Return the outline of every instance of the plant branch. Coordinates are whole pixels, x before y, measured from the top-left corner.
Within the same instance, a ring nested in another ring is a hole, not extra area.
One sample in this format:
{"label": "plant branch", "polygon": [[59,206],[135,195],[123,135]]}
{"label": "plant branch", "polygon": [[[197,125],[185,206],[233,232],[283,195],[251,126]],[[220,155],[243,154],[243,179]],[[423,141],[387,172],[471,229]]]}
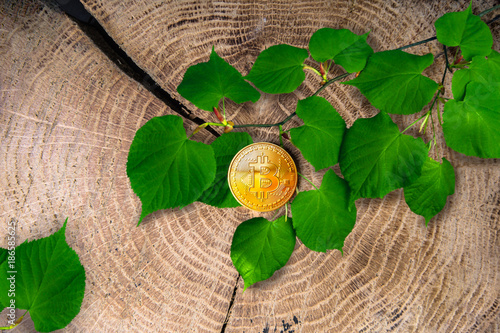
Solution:
{"label": "plant branch", "polygon": [[496,15],[494,18],[487,22],[486,22],[488,25],[500,19],[500,15]]}
{"label": "plant branch", "polygon": [[279,125],[279,134],[280,146],[283,148],[284,147],[283,143],[282,132],[283,134],[282,125]]}
{"label": "plant branch", "polygon": [[[427,43],[433,41],[437,39],[437,36],[433,36],[424,40],[407,45],[396,49],[397,50],[401,50]],[[482,12],[478,14],[479,18],[489,13],[490,12],[500,8],[500,4],[495,6]],[[489,24],[499,19],[500,15],[497,15],[496,17],[491,20],[486,23]]]}
{"label": "plant branch", "polygon": [[334,82],[335,82],[344,78],[352,74],[353,73],[345,73],[343,74],[338,76],[328,81],[313,94],[312,96],[316,96],[317,95],[322,91],[328,86]]}
{"label": "plant branch", "polygon": [[[283,120],[277,123],[269,124],[250,124],[234,125],[233,128],[237,128],[256,127],[270,127],[281,126],[283,125],[293,118],[296,114],[296,112],[294,112],[288,116]],[[313,94],[312,96],[316,96],[318,94],[323,90],[329,85],[334,82],[342,79],[352,74],[353,73],[345,73],[343,74],[338,76],[328,81]]]}
{"label": "plant branch", "polygon": [[437,39],[437,36],[433,36],[433,37],[428,38],[424,40],[417,42],[404,46],[401,47],[394,50],[403,50],[411,47],[416,46],[430,42]]}
{"label": "plant branch", "polygon": [[490,12],[500,8],[500,5],[497,5],[493,7],[484,11],[477,15],[480,17],[481,17],[489,13]]}
{"label": "plant branch", "polygon": [[238,125],[234,125],[233,128],[237,128],[256,127],[273,127],[283,125],[294,117],[297,114],[294,112],[291,114],[282,121],[277,123],[271,124],[248,124]]}
{"label": "plant branch", "polygon": [[303,178],[308,182],[317,190],[319,189],[308,179],[308,178],[301,174],[297,172],[297,174]]}
{"label": "plant branch", "polygon": [[[271,124],[250,124],[234,125],[233,128],[261,127],[266,127],[266,128],[278,126],[282,126],[283,125],[293,118],[296,114],[295,111],[283,120],[279,122]],[[342,79],[352,74],[353,73],[345,73],[328,81],[317,90],[312,96],[317,96],[321,92],[328,86],[334,82]],[[395,49],[398,50],[402,50],[423,44],[436,40],[438,38],[435,36]],[[446,68],[442,80],[442,84],[443,84],[449,65],[447,51],[446,47],[444,47],[444,50],[446,58]],[[500,8],[500,4],[491,8],[480,13],[478,16],[482,16],[496,9]],[[321,74],[315,69],[307,65],[303,65],[304,69],[308,69],[313,71],[317,74],[321,76]],[[418,119],[403,131],[403,133],[421,119],[427,115],[425,114]],[[493,19],[486,23],[489,24],[496,20],[500,18],[500,15],[498,15]],[[439,95],[439,91],[436,97],[437,98]],[[431,105],[434,106],[434,103]]]}
{"label": "plant branch", "polygon": [[449,62],[448,57],[447,48],[444,44],[443,47],[445,58],[445,60],[446,64],[444,73],[441,81],[441,85],[444,85],[445,78],[450,65]]}

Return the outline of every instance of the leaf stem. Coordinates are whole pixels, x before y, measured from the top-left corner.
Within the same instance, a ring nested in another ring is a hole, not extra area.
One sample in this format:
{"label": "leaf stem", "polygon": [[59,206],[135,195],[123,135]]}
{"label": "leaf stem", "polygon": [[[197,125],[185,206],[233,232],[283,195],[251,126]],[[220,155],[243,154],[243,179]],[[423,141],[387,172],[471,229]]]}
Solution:
{"label": "leaf stem", "polygon": [[424,40],[417,42],[404,46],[401,47],[394,50],[403,50],[411,47],[416,46],[427,43],[431,41],[433,41],[437,39],[437,36],[433,36],[433,37],[428,38]]}
{"label": "leaf stem", "polygon": [[284,147],[283,143],[282,134],[283,134],[282,125],[279,125],[279,134],[280,146],[283,148]]}
{"label": "leaf stem", "polygon": [[481,17],[487,14],[492,11],[500,8],[500,5],[497,5],[493,7],[482,12],[477,15],[480,17]]}
{"label": "leaf stem", "polygon": [[430,117],[431,121],[433,134],[433,145],[436,149],[436,152],[439,157],[439,149],[437,145],[436,133],[434,124],[432,115],[432,113]]}
{"label": "leaf stem", "polygon": [[289,202],[285,203],[285,223],[288,219],[288,203]]}
{"label": "leaf stem", "polygon": [[189,139],[194,135],[197,133],[202,129],[207,127],[208,126],[226,126],[227,124],[226,125],[222,123],[207,122],[198,126],[188,138]]}
{"label": "leaf stem", "polygon": [[301,174],[297,172],[297,174],[303,178],[308,182],[317,190],[319,190],[308,178]]}
{"label": "leaf stem", "polygon": [[[288,116],[283,120],[277,123],[271,124],[250,124],[234,125],[233,128],[237,128],[256,127],[273,127],[283,125],[293,118],[296,114],[296,112],[294,112]],[[313,94],[312,96],[316,96],[318,94],[323,90],[329,85],[332,83],[342,79],[354,73],[345,73],[343,74],[338,76],[328,81]]]}
{"label": "leaf stem", "polygon": [[9,330],[14,328],[21,323],[21,322],[28,311],[27,309],[24,314],[20,317],[18,318],[14,324],[7,327],[0,327],[0,330]]}
{"label": "leaf stem", "polygon": [[[425,126],[425,128],[427,127],[428,119],[430,115],[430,111],[429,111],[425,113],[425,118],[421,125],[419,129],[419,132],[422,132],[423,127]],[[425,135],[425,130],[424,133]]]}
{"label": "leaf stem", "polygon": [[304,64],[302,65],[303,69],[307,69],[313,71],[315,73],[319,76],[323,78],[322,74],[319,71],[312,67]]}
{"label": "leaf stem", "polygon": [[416,120],[413,122],[406,128],[401,132],[402,134],[406,132],[408,129],[412,127],[418,122],[422,119],[427,116],[427,112],[424,114]]}
{"label": "leaf stem", "polygon": [[495,17],[487,22],[486,22],[488,25],[500,19],[500,15],[496,15]]}
{"label": "leaf stem", "polygon": [[439,101],[436,106],[437,108],[438,123],[442,126],[443,122],[442,121],[441,114],[439,106]]}
{"label": "leaf stem", "polygon": [[354,73],[345,73],[329,80],[316,91],[312,96],[316,96],[322,91],[329,85],[350,75]]}
{"label": "leaf stem", "polygon": [[294,112],[291,114],[286,118],[282,121],[277,123],[271,124],[251,124],[235,125],[232,127],[236,128],[255,127],[273,127],[283,125],[295,116],[297,114]]}
{"label": "leaf stem", "polygon": [[446,45],[443,44],[443,48],[444,52],[446,65],[444,73],[441,81],[441,85],[444,85],[444,83],[447,72],[450,68],[449,66],[450,66],[449,62],[447,49]]}

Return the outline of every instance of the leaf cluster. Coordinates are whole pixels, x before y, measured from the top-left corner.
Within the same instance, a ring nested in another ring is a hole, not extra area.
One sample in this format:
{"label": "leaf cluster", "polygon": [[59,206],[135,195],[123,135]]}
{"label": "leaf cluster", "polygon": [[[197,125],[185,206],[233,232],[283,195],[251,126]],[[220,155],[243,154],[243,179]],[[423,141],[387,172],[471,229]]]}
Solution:
{"label": "leaf cluster", "polygon": [[[346,29],[323,28],[312,34],[308,50],[285,44],[272,46],[260,53],[248,74],[244,76],[217,55],[213,48],[208,62],[194,65],[187,70],[177,92],[202,110],[214,111],[220,122],[203,124],[195,132],[207,125],[224,126],[226,132],[238,127],[261,126],[279,126],[280,136],[286,136],[282,129],[285,121],[272,125],[234,125],[226,120],[225,98],[240,103],[257,101],[261,92],[273,94],[290,93],[299,87],[305,79],[305,71],[310,70],[318,75],[325,85],[337,80],[328,78],[331,67],[339,65],[348,73],[358,73],[354,79],[341,83],[356,87],[380,113],[373,117],[356,120],[349,129],[340,115],[326,99],[316,95],[324,89],[320,87],[314,95],[298,101],[294,115],[302,119],[303,125],[288,130],[291,141],[317,171],[339,164],[342,178],[331,169],[325,173],[320,188],[299,192],[291,203],[292,217],[282,216],[273,221],[258,217],[244,222],[236,229],[232,242],[231,257],[236,268],[245,281],[245,287],[268,278],[288,261],[295,246],[296,236],[309,249],[322,252],[333,249],[342,250],[346,238],[353,229],[356,219],[355,201],[360,198],[382,198],[391,191],[402,188],[408,205],[412,211],[424,217],[426,224],[444,208],[448,196],[454,194],[455,176],[451,163],[443,157],[440,162],[428,156],[431,149],[436,146],[435,116],[442,127],[446,143],[450,148],[467,155],[489,158],[500,158],[500,54],[492,49],[491,31],[469,8],[463,12],[446,14],[435,22],[438,41],[443,44],[447,58],[447,46],[458,46],[460,50],[444,71],[443,80],[448,70],[457,69],[452,80],[453,100],[440,97],[443,86],[422,74],[435,61],[432,54],[416,55],[399,50],[374,52],[367,42],[368,33],[358,35]],[[193,141],[187,136],[180,117],[164,116],[151,119],[137,132],[130,149],[127,168],[132,188],[142,201],[141,222],[145,216],[157,210],[185,206],[197,200],[219,208],[237,207],[238,203],[231,195],[227,182],[228,167],[233,156],[253,140],[244,132],[223,134],[210,145]],[[425,131],[432,122],[433,140],[426,143],[423,139],[404,134],[393,121],[390,114],[407,115],[421,112],[432,101],[431,105],[413,125],[422,120],[420,129]],[[306,65],[310,54],[317,67]]]}

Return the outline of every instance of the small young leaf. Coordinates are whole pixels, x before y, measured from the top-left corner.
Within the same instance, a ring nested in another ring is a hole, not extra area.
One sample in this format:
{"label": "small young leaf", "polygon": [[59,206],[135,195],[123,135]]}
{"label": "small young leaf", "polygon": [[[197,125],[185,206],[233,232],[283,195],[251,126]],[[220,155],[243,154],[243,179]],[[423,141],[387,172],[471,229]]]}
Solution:
{"label": "small young leaf", "polygon": [[417,179],[421,173],[422,166],[426,159],[428,151],[422,139],[417,139],[399,132],[398,127],[386,113],[379,113],[376,117],[356,120],[353,125],[346,133],[341,147],[339,160],[341,170],[351,189],[351,202],[361,197],[366,198],[381,198],[391,191],[408,185]]}
{"label": "small young leaf", "polygon": [[410,114],[418,112],[431,100],[438,87],[436,82],[422,75],[423,70],[433,63],[433,58],[432,54],[427,54],[423,56],[419,56],[411,54],[398,50],[387,51],[374,53],[368,60],[365,68],[357,78],[342,83],[356,86],[372,105],[384,112],[395,114]]}
{"label": "small young leaf", "polygon": [[500,95],[497,88],[489,86],[483,83],[475,82],[471,82],[467,85],[465,96],[463,101],[450,100],[444,105],[443,122],[443,133],[448,146],[458,152],[471,156],[477,156],[483,158],[500,158]]}
{"label": "small young leaf", "polygon": [[220,57],[217,54],[213,49],[208,62],[195,65],[188,68],[180,85],[178,86],[177,91],[185,98],[201,109],[209,111],[213,111],[213,107],[217,107],[222,98],[226,97],[237,103],[242,103],[248,101],[256,102],[260,97],[260,93],[241,77],[243,76],[239,72]]}
{"label": "small young leaf", "polygon": [[208,188],[215,178],[216,163],[212,147],[201,143],[188,140],[180,117],[172,115],[152,118],[137,131],[130,148],[127,164],[127,174],[130,180],[132,188],[142,201],[142,212],[140,218],[139,225],[145,216],[157,210],[187,205],[195,201]]}
{"label": "small young leaf", "polygon": [[0,283],[0,302],[5,305],[11,303],[8,293],[3,291],[9,289],[10,281],[6,277],[15,276],[15,308],[28,310],[33,321],[35,329],[39,332],[48,332],[63,328],[68,325],[75,316],[79,313],[85,292],[85,271],[76,253],[67,243],[65,237],[66,221],[62,228],[51,236],[29,242],[24,242],[15,249],[15,273],[9,273],[8,262],[7,260],[0,267],[1,276]]}
{"label": "small young leaf", "polygon": [[291,129],[290,133],[293,144],[298,147],[305,159],[313,165],[317,171],[324,168],[335,165],[338,161],[339,150],[346,127],[345,122],[342,118],[327,100],[321,97],[316,96],[312,96],[303,100],[299,100],[296,111],[297,116],[304,121],[304,125],[296,128]]}
{"label": "small young leaf", "polygon": [[342,29],[322,28],[315,32],[311,37],[309,44],[309,48],[311,55],[316,61],[321,62],[331,59],[337,64],[343,67],[348,73],[359,72],[364,68],[368,58],[373,52],[372,48],[365,42],[369,33],[358,35],[347,29]]}
{"label": "small young leaf", "polygon": [[295,90],[305,79],[305,74],[303,70],[303,62],[308,56],[307,50],[284,44],[275,45],[261,52],[257,58],[250,72],[245,78],[255,84],[255,86],[264,92],[274,94],[289,93]]}
{"label": "small young leaf", "polygon": [[485,56],[478,56],[474,57],[471,62],[468,69],[462,69],[455,72],[452,79],[452,90],[455,101],[463,101],[467,84],[472,81],[482,83],[491,87],[497,90],[500,95],[500,53],[492,49],[486,60]]}
{"label": "small young leaf", "polygon": [[227,177],[228,177],[228,169],[233,157],[243,148],[253,142],[249,134],[245,132],[231,132],[222,135],[214,141],[211,145],[214,151],[217,167],[215,179],[211,186],[203,192],[198,201],[220,208],[238,207],[240,205],[233,196],[229,188]]}
{"label": "small young leaf", "polygon": [[443,158],[442,164],[428,157],[422,168],[421,176],[412,183],[404,188],[405,201],[413,212],[424,217],[427,225],[430,219],[432,218],[444,208],[448,196],[453,194],[455,189],[455,175],[453,167],[449,161]]}
{"label": "small young leaf", "polygon": [[240,224],[237,228],[234,234],[231,247],[231,258],[234,265],[244,280],[244,290],[255,283],[266,279],[272,276],[275,271],[285,266],[291,255],[294,249],[296,241],[295,231],[293,230],[291,218],[287,219],[283,216],[272,222],[260,217],[248,220]]}
{"label": "small young leaf", "polygon": [[319,190],[312,190],[299,193],[293,201],[291,205],[293,220],[293,225],[296,231],[298,238],[310,249],[315,251],[324,252],[329,249],[337,249],[341,251],[346,238],[352,230],[354,226],[356,218],[356,206],[349,208],[349,188],[346,182],[335,174],[334,170],[328,170],[323,179],[322,184]]}
{"label": "small young leaf", "polygon": [[480,17],[472,14],[471,5],[465,11],[449,13],[445,14],[435,21],[436,34],[438,41],[447,46],[460,46],[464,59],[469,60],[476,56],[485,56],[489,54],[493,44],[493,40],[491,32],[486,23],[481,20]]}

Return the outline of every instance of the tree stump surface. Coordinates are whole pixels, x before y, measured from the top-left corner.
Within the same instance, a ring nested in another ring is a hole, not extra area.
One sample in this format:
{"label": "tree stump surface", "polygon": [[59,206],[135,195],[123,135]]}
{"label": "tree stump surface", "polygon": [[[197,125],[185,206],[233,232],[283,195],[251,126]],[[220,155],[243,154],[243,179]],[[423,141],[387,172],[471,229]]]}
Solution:
{"label": "tree stump surface", "polygon": [[[288,264],[271,278],[243,291],[243,282],[230,261],[231,238],[238,224],[255,216],[273,217],[274,213],[257,214],[244,208],[218,209],[199,203],[151,214],[136,228],[142,207],[126,175],[127,154],[135,132],[152,117],[179,112],[146,89],[143,82],[131,79],[104,54],[81,27],[59,10],[51,0],[5,0],[0,6],[0,199],[1,233],[7,235],[7,221],[16,220],[18,243],[51,235],[69,218],[66,234],[69,245],[76,250],[86,271],[87,280],[82,310],[62,332],[75,332],[401,332],[500,332],[500,160],[468,157],[445,148],[441,131],[438,136],[440,156],[446,157],[456,169],[456,189],[443,211],[426,226],[423,218],[412,213],[405,203],[402,190],[393,191],[383,199],[361,199],[356,202],[358,213],[355,228],[346,240],[343,257],[338,250],[317,254],[298,242]],[[377,51],[392,49],[435,35],[433,22],[446,12],[466,9],[468,1],[284,1],[223,2],[123,0],[82,0],[83,4],[127,55],[169,95],[194,117],[215,122],[213,113],[198,110],[175,91],[189,65],[207,61],[212,47],[245,76],[259,52],[280,42],[305,48],[313,32],[322,27],[347,28],[359,34],[371,31],[367,41]],[[321,82],[309,73],[305,81],[295,93],[277,96],[265,94],[257,103],[228,104],[229,119],[237,123],[276,123],[294,111],[297,101],[313,94]],[[322,92],[351,127],[355,119],[378,113],[354,87],[333,84]],[[301,172],[319,186],[325,171],[316,173],[288,141],[284,146],[292,154]],[[277,128],[248,128],[253,140],[279,143]],[[439,82],[445,65],[442,55],[424,74]],[[418,54],[442,52],[437,41],[406,50]],[[496,1],[473,1],[473,10],[476,14],[495,5]],[[35,332],[29,316],[12,332]],[[210,144],[215,138],[212,132],[202,131],[192,138]],[[402,130],[417,116],[392,116]],[[499,49],[500,24],[492,23],[495,50]],[[185,128],[190,133],[198,124],[186,118]],[[310,190],[312,186],[300,179],[299,190]],[[285,128],[301,125],[296,117]],[[448,75],[446,97],[452,97]],[[0,245],[7,248],[7,236],[3,236]]]}

